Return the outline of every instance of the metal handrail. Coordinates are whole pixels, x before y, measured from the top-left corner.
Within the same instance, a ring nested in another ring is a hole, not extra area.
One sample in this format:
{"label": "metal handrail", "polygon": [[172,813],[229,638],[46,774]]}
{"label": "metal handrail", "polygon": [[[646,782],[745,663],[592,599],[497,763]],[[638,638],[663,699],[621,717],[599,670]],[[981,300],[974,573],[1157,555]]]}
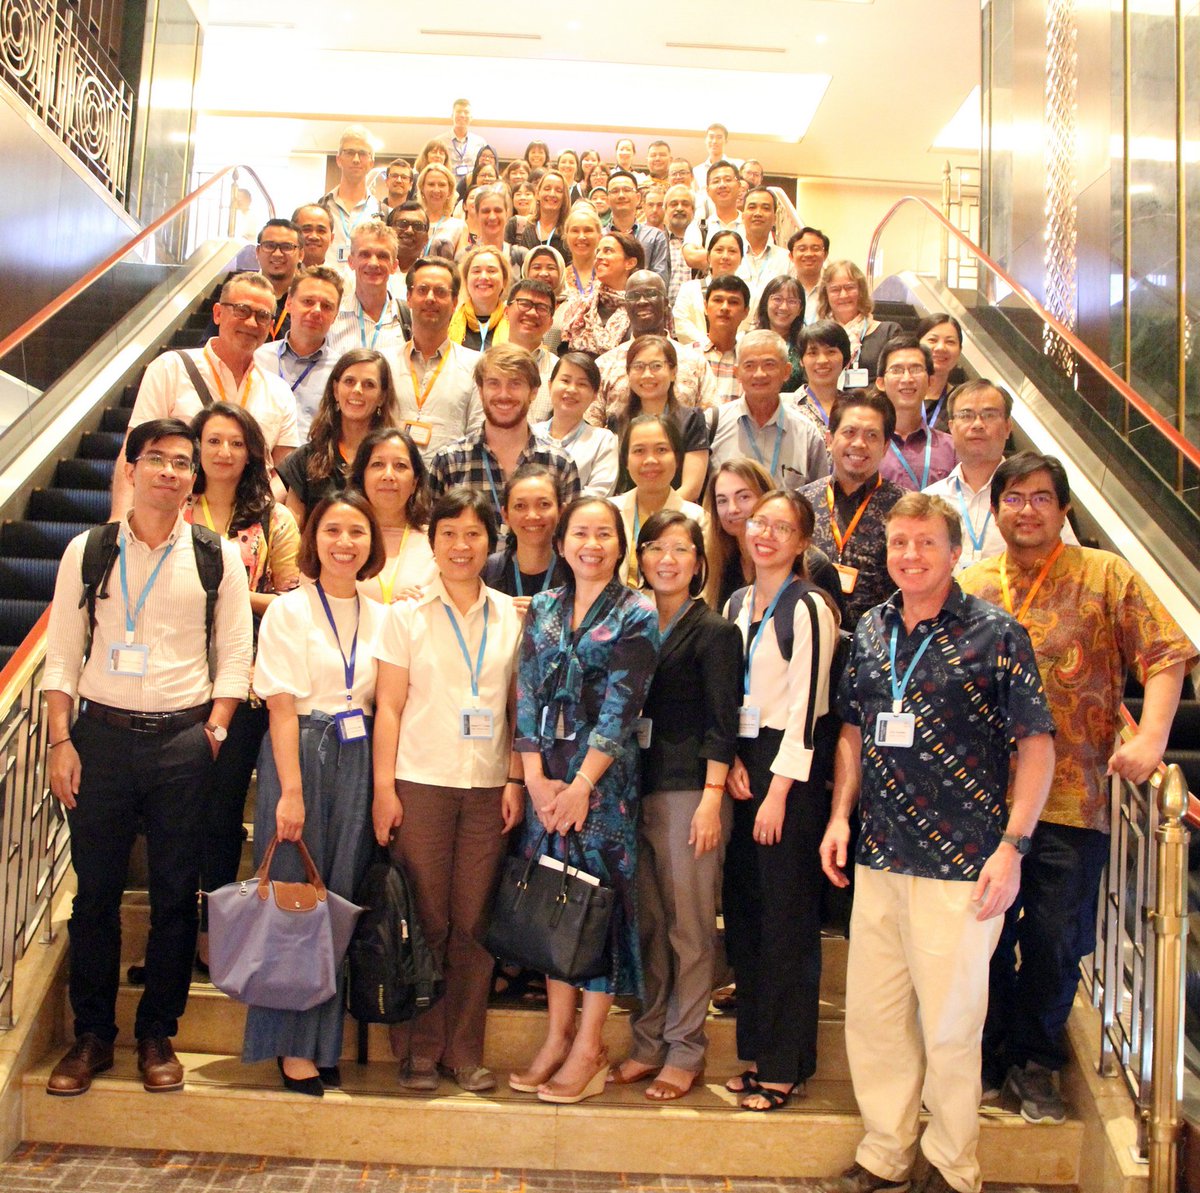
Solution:
{"label": "metal handrail", "polygon": [[0,360],[62,310],[75,298],[126,257],[129,253],[148,240],[158,231],[229,176],[235,185],[242,170],[252,177],[266,200],[271,219],[276,214],[273,201],[257,173],[249,165],[237,164],[223,167],[202,184],[69,286],[0,342]]}
{"label": "metal handrail", "polygon": [[1196,468],[1200,468],[1200,449],[1190,442],[1086,345],[1060,320],[1044,308],[1027,289],[950,222],[926,199],[916,196],[904,196],[891,207],[874,230],[867,258],[867,277],[873,283],[875,279],[875,265],[879,244],[885,228],[895,214],[907,204],[917,204],[940,226],[941,232],[957,240],[1002,281],[1032,310],[1102,379],[1131,407],[1170,443],[1174,450]]}

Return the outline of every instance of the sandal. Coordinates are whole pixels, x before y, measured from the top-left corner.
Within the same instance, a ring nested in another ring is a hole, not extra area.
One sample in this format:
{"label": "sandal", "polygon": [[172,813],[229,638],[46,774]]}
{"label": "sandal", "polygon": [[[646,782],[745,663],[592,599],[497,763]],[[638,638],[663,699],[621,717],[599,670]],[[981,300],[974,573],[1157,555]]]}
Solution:
{"label": "sandal", "polygon": [[[760,1087],[758,1082],[756,1070],[746,1069],[740,1074],[728,1080],[724,1085],[726,1091],[736,1094],[746,1094],[758,1091]],[[735,1082],[740,1083],[735,1086]]]}
{"label": "sandal", "polygon": [[608,1073],[607,1082],[616,1085],[631,1085],[654,1079],[660,1070],[662,1066],[649,1066],[635,1076],[629,1077],[623,1075],[621,1071],[624,1064],[630,1063],[629,1058],[627,1060],[611,1066]]}
{"label": "sandal", "polygon": [[779,1090],[760,1084],[752,1091],[748,1092],[747,1097],[763,1097],[768,1104],[764,1106],[749,1106],[744,1099],[739,1104],[740,1108],[755,1112],[770,1112],[786,1106],[790,1101],[797,1088],[801,1083],[794,1083],[786,1090]]}
{"label": "sandal", "polygon": [[697,1085],[703,1083],[704,1069],[695,1072],[691,1083],[685,1088],[674,1083],[657,1077],[644,1092],[645,1099],[655,1102],[667,1102],[680,1099],[692,1091]]}

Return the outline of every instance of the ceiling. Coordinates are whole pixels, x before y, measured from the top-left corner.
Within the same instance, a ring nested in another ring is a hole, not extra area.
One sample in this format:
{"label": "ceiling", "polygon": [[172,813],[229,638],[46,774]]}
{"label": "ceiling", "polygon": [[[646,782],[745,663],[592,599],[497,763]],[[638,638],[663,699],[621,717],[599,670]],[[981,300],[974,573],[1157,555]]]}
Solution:
{"label": "ceiling", "polygon": [[948,156],[958,165],[978,155],[930,147],[980,81],[980,7],[967,0],[792,0],[786,5],[749,0],[733,5],[715,0],[670,0],[657,6],[622,0],[592,6],[532,4],[500,8],[331,4],[324,0],[209,0],[200,101],[200,134],[241,135],[283,153],[329,152],[343,124],[359,120],[370,128],[384,151],[410,152],[447,127],[452,99],[464,94],[473,101],[474,127],[505,157],[520,153],[529,139],[541,136],[553,148],[594,146],[609,158],[616,133],[630,131],[641,148],[657,132],[694,163],[704,157],[703,129],[719,119],[731,128],[730,153],[760,158],[769,172],[854,180],[935,183]]}

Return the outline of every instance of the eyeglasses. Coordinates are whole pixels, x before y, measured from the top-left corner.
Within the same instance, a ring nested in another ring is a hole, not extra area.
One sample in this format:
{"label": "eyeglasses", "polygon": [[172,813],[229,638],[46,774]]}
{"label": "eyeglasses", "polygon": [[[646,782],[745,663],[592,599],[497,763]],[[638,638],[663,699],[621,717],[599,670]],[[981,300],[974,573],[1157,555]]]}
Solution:
{"label": "eyeglasses", "polygon": [[799,533],[798,528],[790,524],[781,522],[771,522],[762,518],[755,517],[747,520],[746,528],[748,532],[758,535],[785,541],[793,535]]}
{"label": "eyeglasses", "polygon": [[651,289],[643,289],[641,290],[627,290],[625,294],[626,303],[630,303],[656,300],[663,296],[660,291]]}
{"label": "eyeglasses", "polygon": [[238,319],[247,320],[253,318],[259,327],[269,327],[275,319],[275,312],[253,307],[246,303],[230,302],[220,302],[222,311],[227,311],[233,314]]}
{"label": "eyeglasses", "polygon": [[552,309],[550,305],[544,302],[539,302],[523,297],[519,297],[512,300],[512,304],[524,313],[535,312],[544,317],[552,314]]}
{"label": "eyeglasses", "polygon": [[829,285],[825,288],[828,295],[834,295],[855,294],[859,292],[859,287],[857,283],[847,283],[849,284]]}
{"label": "eyeglasses", "polygon": [[1000,503],[1007,510],[1014,513],[1019,512],[1028,504],[1037,512],[1044,512],[1058,508],[1058,501],[1056,495],[1048,492],[1037,492],[1030,494],[1009,493],[1001,496]]}
{"label": "eyeglasses", "polygon": [[445,286],[416,285],[410,292],[412,296],[419,299],[431,296],[439,300],[446,300],[452,298],[452,292],[450,288]]}
{"label": "eyeglasses", "polygon": [[258,248],[270,254],[284,254],[298,252],[300,248],[299,244],[293,243],[269,242],[262,241],[258,243]]}
{"label": "eyeglasses", "polygon": [[649,559],[660,559],[666,557],[678,559],[686,559],[695,555],[697,551],[693,543],[668,543],[653,541],[640,546],[643,556]]}
{"label": "eyeglasses", "polygon": [[149,451],[141,454],[135,462],[145,462],[150,470],[159,471],[168,466],[173,471],[181,473],[190,473],[196,471],[196,462],[193,457],[175,456],[167,456],[161,452]]}
{"label": "eyeglasses", "polygon": [[957,421],[967,425],[978,419],[987,424],[998,422],[1006,417],[1003,410],[992,408],[980,410],[965,408],[956,411],[948,415],[949,421]]}
{"label": "eyeglasses", "polygon": [[423,221],[417,220],[413,220],[397,219],[392,226],[399,232],[424,232],[428,230],[429,225]]}
{"label": "eyeglasses", "polygon": [[894,377],[927,375],[927,367],[923,364],[897,365],[888,367],[885,371],[885,376]]}
{"label": "eyeglasses", "polygon": [[667,361],[636,361],[629,365],[627,371],[631,374],[636,374],[649,373],[655,375],[662,373],[669,367]]}

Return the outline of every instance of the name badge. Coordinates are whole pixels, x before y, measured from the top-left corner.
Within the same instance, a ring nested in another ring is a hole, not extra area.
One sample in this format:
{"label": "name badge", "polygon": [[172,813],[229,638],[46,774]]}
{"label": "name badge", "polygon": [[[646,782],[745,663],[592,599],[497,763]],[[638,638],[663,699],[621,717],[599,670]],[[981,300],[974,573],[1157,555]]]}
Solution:
{"label": "name badge", "polygon": [[869,383],[869,372],[866,367],[846,368],[841,375],[840,388],[844,391],[848,389],[865,388]]}
{"label": "name badge", "polygon": [[855,591],[859,575],[859,569],[851,566],[836,563],[833,565],[838,573],[840,586],[842,593],[848,595]]}
{"label": "name badge", "polygon": [[405,420],[404,428],[416,446],[423,448],[429,446],[432,438],[433,426],[426,422],[410,420]]}
{"label": "name badge", "polygon": [[115,676],[142,677],[146,676],[148,671],[148,646],[144,644],[136,644],[114,645],[110,647],[108,659],[108,673]]}
{"label": "name badge", "polygon": [[[576,735],[574,731],[567,733],[563,715],[560,710],[554,730],[554,737],[558,740],[574,740]],[[550,712],[550,706],[543,708],[541,727],[543,736],[548,736]]]}
{"label": "name badge", "polygon": [[738,711],[738,736],[746,738],[757,738],[760,730],[760,709],[756,706],[742,705]]}
{"label": "name badge", "polygon": [[652,738],[652,718],[639,717],[636,722],[636,735],[639,747],[646,750],[650,747]]}
{"label": "name badge", "polygon": [[348,743],[367,739],[367,731],[364,712],[360,709],[350,709],[333,715],[340,743]]}
{"label": "name badge", "polygon": [[459,712],[460,722],[460,737],[464,739],[485,740],[491,740],[494,736],[494,722],[493,713],[491,709],[465,708]]}
{"label": "name badge", "polygon": [[346,263],[349,258],[349,245],[339,245],[337,249],[337,262],[340,264]]}
{"label": "name badge", "polygon": [[915,737],[915,716],[911,713],[879,713],[876,720],[875,739],[877,745],[896,748],[912,748]]}

